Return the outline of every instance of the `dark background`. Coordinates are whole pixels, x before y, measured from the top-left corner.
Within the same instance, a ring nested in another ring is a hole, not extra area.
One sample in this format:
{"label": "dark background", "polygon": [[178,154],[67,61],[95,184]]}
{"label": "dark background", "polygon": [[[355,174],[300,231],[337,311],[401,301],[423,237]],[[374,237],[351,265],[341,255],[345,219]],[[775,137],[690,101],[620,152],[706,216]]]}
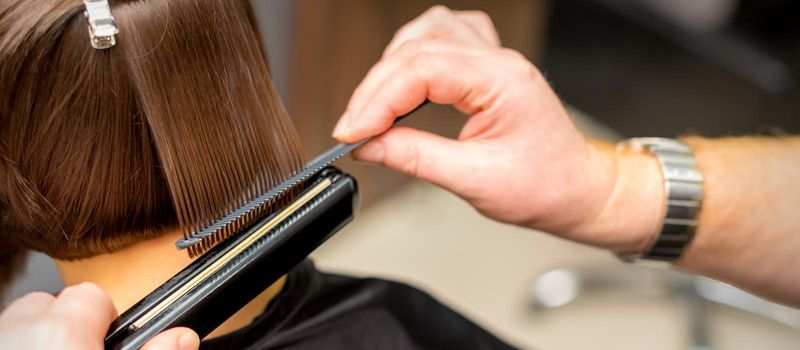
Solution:
{"label": "dark background", "polygon": [[575,0],[559,0],[550,3],[550,15],[540,67],[564,101],[617,130],[624,136],[656,136],[671,137],[692,132],[710,136],[794,133],[800,132],[800,95],[797,84],[800,13],[800,1],[740,1],[727,21],[718,27],[700,30],[688,30],[641,4],[647,1]]}

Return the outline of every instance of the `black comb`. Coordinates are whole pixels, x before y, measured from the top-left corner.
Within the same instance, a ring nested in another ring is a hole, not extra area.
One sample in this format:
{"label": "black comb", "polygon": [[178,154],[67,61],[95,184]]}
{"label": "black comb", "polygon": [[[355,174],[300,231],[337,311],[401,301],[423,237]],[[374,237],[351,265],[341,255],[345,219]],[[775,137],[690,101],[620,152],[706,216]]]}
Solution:
{"label": "black comb", "polygon": [[[306,164],[303,168],[293,176],[234,210],[202,229],[190,233],[184,238],[177,241],[175,246],[179,249],[187,249],[191,257],[197,256],[208,250],[218,243],[246,228],[256,220],[260,219],[267,212],[274,208],[275,204],[281,200],[285,195],[304,183],[319,171],[360,146],[372,139],[371,137],[354,143],[348,144],[341,143],[331,148]],[[395,123],[415,112],[427,104],[428,99],[408,113],[395,119]]]}

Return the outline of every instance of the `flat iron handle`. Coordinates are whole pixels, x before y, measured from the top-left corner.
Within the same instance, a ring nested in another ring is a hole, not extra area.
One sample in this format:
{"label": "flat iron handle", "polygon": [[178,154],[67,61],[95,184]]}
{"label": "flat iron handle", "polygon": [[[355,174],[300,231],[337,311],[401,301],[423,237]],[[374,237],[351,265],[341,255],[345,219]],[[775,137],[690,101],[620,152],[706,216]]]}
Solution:
{"label": "flat iron handle", "polygon": [[[265,242],[259,241],[236,257],[235,261],[207,278],[139,329],[132,329],[129,315],[140,315],[158,301],[164,299],[158,294],[171,288],[159,288],[142,300],[151,302],[140,302],[123,314],[112,327],[105,340],[105,349],[138,349],[154,336],[168,329],[181,326],[191,328],[202,338],[301,262],[314,250],[353,218],[357,201],[357,184],[354,178],[331,167],[322,170],[334,178],[333,184],[280,224]],[[168,286],[178,284],[174,279],[184,278],[205,261],[198,259],[183,271],[164,284]],[[206,254],[225,249],[227,244],[223,243]]]}

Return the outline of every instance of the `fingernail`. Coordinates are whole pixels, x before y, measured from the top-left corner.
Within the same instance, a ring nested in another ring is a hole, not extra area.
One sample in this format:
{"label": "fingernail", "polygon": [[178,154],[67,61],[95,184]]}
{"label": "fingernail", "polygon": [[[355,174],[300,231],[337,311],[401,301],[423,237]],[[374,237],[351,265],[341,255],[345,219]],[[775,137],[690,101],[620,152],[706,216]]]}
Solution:
{"label": "fingernail", "polygon": [[196,333],[192,332],[186,332],[179,336],[178,343],[178,348],[181,350],[194,350],[198,349],[200,344],[200,340]]}
{"label": "fingernail", "polygon": [[384,159],[385,153],[385,149],[384,145],[380,142],[373,141],[365,144],[354,151],[353,156],[358,160],[369,162],[382,163]]}
{"label": "fingernail", "polygon": [[333,131],[332,135],[333,137],[338,139],[345,135],[343,135],[343,133],[348,122],[349,116],[349,115],[346,111],[340,118]]}

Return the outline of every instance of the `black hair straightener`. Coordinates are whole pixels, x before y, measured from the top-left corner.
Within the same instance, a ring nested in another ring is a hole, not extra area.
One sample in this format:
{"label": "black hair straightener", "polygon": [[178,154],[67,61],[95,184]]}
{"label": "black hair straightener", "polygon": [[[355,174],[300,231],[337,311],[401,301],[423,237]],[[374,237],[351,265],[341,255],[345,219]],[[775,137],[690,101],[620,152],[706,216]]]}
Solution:
{"label": "black hair straightener", "polygon": [[[366,139],[352,144],[339,144],[308,163],[300,172],[268,191],[227,214],[207,227],[175,243],[179,249],[187,249],[192,256],[205,252],[192,263],[119,316],[111,326],[105,340],[105,349],[139,349],[148,340],[164,330],[180,326],[191,328],[202,338],[209,333],[302,261],[315,249],[346,224],[352,220],[358,203],[358,186],[354,178],[329,164],[370,140]],[[295,194],[293,201],[279,205],[288,192]]]}
{"label": "black hair straightener", "polygon": [[105,339],[105,349],[138,349],[148,340],[164,330],[178,326],[189,327],[203,337],[213,330],[309,255],[312,251],[353,218],[357,199],[357,184],[353,178],[333,167],[327,167],[308,180],[307,188],[289,206],[262,220],[241,234],[231,238],[211,249],[121,315],[113,324]]}

